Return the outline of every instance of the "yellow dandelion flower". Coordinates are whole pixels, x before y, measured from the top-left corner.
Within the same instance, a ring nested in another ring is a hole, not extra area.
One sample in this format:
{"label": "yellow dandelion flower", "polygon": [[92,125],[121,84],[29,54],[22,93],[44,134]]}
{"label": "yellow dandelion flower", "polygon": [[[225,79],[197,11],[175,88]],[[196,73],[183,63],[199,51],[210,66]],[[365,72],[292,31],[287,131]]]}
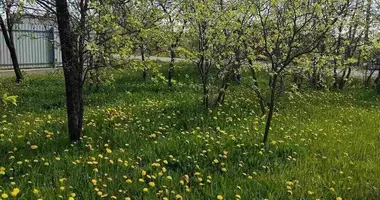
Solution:
{"label": "yellow dandelion flower", "polygon": [[68,200],[76,200],[72,197],[69,197]]}
{"label": "yellow dandelion flower", "polygon": [[0,173],[1,175],[5,175],[5,170],[7,170],[3,167],[0,167]]}
{"label": "yellow dandelion flower", "polygon": [[29,147],[33,150],[39,149],[38,148],[38,146],[36,145],[32,145]]}
{"label": "yellow dandelion flower", "polygon": [[110,154],[112,153],[112,150],[108,148],[106,148],[106,152]]}
{"label": "yellow dandelion flower", "polygon": [[144,169],[141,174],[143,176],[145,176],[147,173]]}
{"label": "yellow dandelion flower", "polygon": [[144,192],[148,192],[150,190],[148,188],[144,188],[143,191]]}
{"label": "yellow dandelion flower", "polygon": [[287,181],[286,184],[290,186],[292,186],[294,183],[290,181]]}
{"label": "yellow dandelion flower", "polygon": [[153,182],[149,182],[149,186],[151,187],[155,187],[155,183]]}
{"label": "yellow dandelion flower", "polygon": [[1,198],[6,199],[8,198],[8,194],[4,193],[1,195]]}
{"label": "yellow dandelion flower", "polygon": [[10,194],[11,194],[11,196],[15,197],[19,194],[20,190],[18,188],[14,188]]}
{"label": "yellow dandelion flower", "polygon": [[342,198],[341,197],[337,197],[336,200],[342,200]]}
{"label": "yellow dandelion flower", "polygon": [[219,200],[223,200],[223,196],[221,195],[217,195],[217,199]]}
{"label": "yellow dandelion flower", "polygon": [[39,190],[35,188],[34,190],[33,188],[33,193],[36,194],[40,193],[39,192]]}

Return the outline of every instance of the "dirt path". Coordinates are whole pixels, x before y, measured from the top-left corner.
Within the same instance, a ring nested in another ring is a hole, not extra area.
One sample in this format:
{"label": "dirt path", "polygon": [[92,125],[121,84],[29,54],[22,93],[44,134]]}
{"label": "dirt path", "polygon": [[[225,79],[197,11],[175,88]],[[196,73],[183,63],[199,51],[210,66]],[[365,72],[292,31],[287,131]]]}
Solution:
{"label": "dirt path", "polygon": [[[53,72],[60,69],[61,68],[54,68],[56,69],[50,68],[42,68],[38,69],[23,69],[22,71],[27,74],[30,75],[30,74],[35,75],[42,75],[46,74],[50,72]],[[12,70],[0,70],[0,78],[14,76],[14,71]],[[155,57],[154,56],[147,58],[147,59],[155,61],[168,62],[170,62],[170,58],[164,57]],[[176,61],[179,62],[186,61],[183,59],[177,58]],[[136,56],[135,59],[137,60],[141,60],[141,58],[140,56]]]}
{"label": "dirt path", "polygon": [[[58,68],[54,68],[56,69],[50,68],[43,68],[39,69],[23,69],[22,71],[28,75],[43,75],[52,72],[57,71],[60,69]],[[0,78],[6,77],[15,76],[14,71],[12,70],[0,70]]]}

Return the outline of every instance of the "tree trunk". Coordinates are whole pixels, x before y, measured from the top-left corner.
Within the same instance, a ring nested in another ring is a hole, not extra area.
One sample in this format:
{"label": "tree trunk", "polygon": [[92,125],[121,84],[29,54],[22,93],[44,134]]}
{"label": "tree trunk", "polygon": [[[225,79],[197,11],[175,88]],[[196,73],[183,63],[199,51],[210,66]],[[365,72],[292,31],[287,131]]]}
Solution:
{"label": "tree trunk", "polygon": [[376,87],[376,91],[379,96],[380,94],[380,69],[378,72],[378,75],[375,81]]}
{"label": "tree trunk", "polygon": [[259,100],[259,104],[261,109],[262,115],[265,115],[266,113],[265,105],[264,100],[264,98],[261,93],[259,89],[259,86],[256,72],[253,66],[253,62],[252,59],[248,58],[249,68],[250,69],[252,78],[254,82],[254,90]]}
{"label": "tree trunk", "polygon": [[340,80],[339,85],[339,89],[342,90],[343,90],[347,82],[347,80],[350,78],[351,70],[352,72],[351,67],[349,67],[345,69],[343,74]]}
{"label": "tree trunk", "polygon": [[284,78],[285,75],[284,74],[280,74],[279,76],[280,80],[279,95],[282,95],[285,91],[285,76]]}
{"label": "tree trunk", "polygon": [[[145,82],[147,78],[147,70],[145,60],[145,48],[143,43],[142,43],[141,44],[140,46],[141,56],[141,60],[143,64],[143,68],[144,66],[142,77]],[[143,41],[143,40],[141,37],[141,42]]]}
{"label": "tree trunk", "polygon": [[8,46],[10,54],[12,61],[13,67],[16,77],[16,81],[17,83],[21,82],[21,81],[23,78],[20,67],[18,61],[16,50],[13,45],[9,47]]}
{"label": "tree trunk", "polygon": [[234,80],[237,84],[241,84],[241,79],[242,75],[241,73],[242,61],[241,63],[242,57],[241,59],[242,52],[241,54],[240,49],[237,48],[235,51],[236,62],[235,67],[233,72],[234,74]]}
{"label": "tree trunk", "polygon": [[230,77],[230,72],[227,72],[227,75],[223,78],[221,86],[219,90],[219,93],[217,98],[214,104],[216,106],[220,105],[218,104],[223,104],[225,99],[225,95],[229,85],[228,82],[228,81]]}
{"label": "tree trunk", "polygon": [[[342,43],[342,36],[343,26],[343,22],[341,22],[339,26],[338,31],[339,31],[338,38],[335,51],[335,55],[338,56],[340,55],[340,50]],[[339,87],[339,76],[337,71],[338,69],[338,62],[336,58],[334,58],[334,80],[333,87],[334,89],[338,89]]]}
{"label": "tree trunk", "polygon": [[338,89],[343,89],[345,82],[345,78],[347,70],[347,68],[345,68],[343,72],[343,74],[339,80],[338,87]]}
{"label": "tree trunk", "polygon": [[208,109],[209,101],[208,94],[207,81],[207,77],[203,77],[202,79],[203,93],[203,105],[205,106],[206,110]]}
{"label": "tree trunk", "polygon": [[83,97],[82,86],[82,73],[78,71],[74,70],[64,70],[65,81],[66,91],[67,109],[70,138],[71,141],[79,141],[82,136],[83,117],[84,109]]}
{"label": "tree trunk", "polygon": [[271,83],[272,81],[271,90],[271,96],[269,104],[269,112],[267,117],[265,129],[263,143],[266,144],[268,139],[268,137],[270,130],[272,119],[274,111],[275,98],[276,94],[276,87],[278,74],[274,74]]}
{"label": "tree trunk", "polygon": [[316,62],[316,58],[314,55],[312,62],[313,63],[312,66],[313,71],[312,72],[311,84],[314,89],[318,89],[318,81],[319,83],[318,76],[318,72]]}
{"label": "tree trunk", "polygon": [[[367,0],[366,11],[365,30],[364,35],[364,39],[365,45],[369,45],[369,32],[371,20],[372,6],[372,0]],[[366,58],[364,62],[365,62],[365,69],[364,82],[364,86],[367,90],[369,88],[372,74],[370,76],[366,76],[368,75],[370,64],[369,66],[370,59]],[[359,64],[359,69],[363,68],[360,65]],[[360,48],[360,52],[362,51]],[[361,63],[363,63],[362,61]]]}
{"label": "tree trunk", "polygon": [[202,23],[198,23],[198,37],[199,41],[198,45],[200,56],[200,58],[197,64],[198,71],[200,75],[203,89],[203,104],[205,107],[205,111],[207,111],[209,106],[209,98],[208,96],[209,90],[207,86],[208,82],[208,76],[209,70],[211,63],[206,59],[205,52],[207,47],[206,45],[206,41],[205,36],[207,24],[205,21],[200,22]]}
{"label": "tree trunk", "polygon": [[56,0],[56,13],[61,46],[63,66],[65,80],[67,112],[68,118],[68,126],[70,138],[71,141],[79,141],[82,135],[83,117],[84,108],[82,88],[83,88],[83,66],[80,65],[78,56],[75,50],[76,44],[74,34],[71,28],[70,19],[70,15],[68,9],[68,5],[66,0]]}
{"label": "tree trunk", "polygon": [[204,56],[202,55],[197,65],[198,69],[198,70],[200,73],[202,85],[203,91],[203,104],[205,107],[207,111],[209,103],[208,93],[209,91],[207,87],[208,81],[208,74],[206,71],[206,62]]}
{"label": "tree trunk", "polygon": [[99,91],[101,82],[100,77],[100,61],[93,56],[95,55],[91,55],[90,60],[90,72],[91,84],[94,88],[95,91]]}
{"label": "tree trunk", "polygon": [[338,88],[339,80],[337,69],[336,64],[335,65],[333,70],[334,76],[333,74],[334,79],[333,88],[336,89]]}
{"label": "tree trunk", "polygon": [[168,73],[168,86],[171,87],[172,87],[172,81],[174,72],[175,60],[176,56],[175,51],[175,46],[172,44],[170,48],[170,57],[171,59],[169,68]]}
{"label": "tree trunk", "polygon": [[372,70],[368,73],[370,74],[366,73],[365,77],[366,77],[365,83],[365,87],[366,89],[370,88],[372,77],[376,71],[377,70]]}
{"label": "tree trunk", "polygon": [[17,83],[21,81],[23,78],[19,65],[16,50],[14,45],[13,34],[13,30],[11,26],[13,26],[8,24],[8,30],[5,24],[3,19],[0,15],[0,25],[3,35],[11,57],[14,71],[16,76],[16,81]]}

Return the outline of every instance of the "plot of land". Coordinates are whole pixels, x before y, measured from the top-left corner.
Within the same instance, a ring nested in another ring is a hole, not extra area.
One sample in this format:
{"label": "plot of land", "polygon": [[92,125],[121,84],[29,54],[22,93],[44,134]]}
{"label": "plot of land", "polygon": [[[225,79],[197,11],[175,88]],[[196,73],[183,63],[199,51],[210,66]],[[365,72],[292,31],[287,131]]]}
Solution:
{"label": "plot of land", "polygon": [[0,130],[1,152],[0,165],[1,169],[0,188],[2,192],[11,192],[15,187],[20,190],[18,199],[67,199],[71,196],[81,199],[124,199],[128,197],[135,199],[234,199],[334,199],[338,197],[345,199],[380,199],[379,165],[380,161],[380,131],[379,127],[380,111],[380,99],[373,96],[373,92],[354,89],[342,92],[303,91],[299,94],[286,93],[279,103],[279,110],[275,115],[268,147],[264,148],[261,143],[265,119],[260,116],[254,93],[241,85],[232,85],[224,106],[204,112],[201,105],[198,80],[193,69],[182,68],[176,76],[177,83],[172,89],[168,89],[165,81],[141,81],[140,72],[107,70],[107,77],[114,77],[97,89],[86,84],[86,103],[84,137],[80,143],[70,144],[67,137],[63,74],[53,73],[46,76],[34,76],[15,86],[10,77],[0,81],[7,92],[18,96],[18,107],[0,108],[1,116]]}

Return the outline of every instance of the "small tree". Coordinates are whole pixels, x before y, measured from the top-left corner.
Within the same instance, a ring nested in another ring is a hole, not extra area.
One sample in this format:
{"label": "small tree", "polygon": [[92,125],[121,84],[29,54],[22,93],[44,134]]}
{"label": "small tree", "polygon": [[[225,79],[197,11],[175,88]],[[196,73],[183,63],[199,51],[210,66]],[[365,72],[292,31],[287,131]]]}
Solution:
{"label": "small tree", "polygon": [[142,62],[143,72],[142,77],[144,81],[146,80],[148,71],[148,64],[146,63],[146,59],[149,54],[149,51],[154,44],[158,43],[162,40],[158,30],[158,22],[162,19],[162,15],[159,9],[154,0],[143,0],[139,1],[128,1],[122,4],[121,6],[119,2],[111,2],[114,6],[114,12],[119,14],[118,24],[121,26],[130,37],[133,43],[136,48],[136,51],[140,54]]}
{"label": "small tree", "polygon": [[333,73],[334,71],[334,83],[333,87],[337,89],[344,89],[345,86],[350,77],[354,66],[360,66],[363,54],[361,53],[360,49],[362,45],[364,32],[365,32],[364,21],[365,17],[363,12],[364,8],[364,1],[353,1],[350,6],[349,11],[345,16],[342,16],[338,28],[338,34],[334,35],[334,32],[332,36],[335,40],[335,44],[333,60],[334,66]]}
{"label": "small tree", "polygon": [[161,28],[162,28],[162,33],[166,35],[167,43],[169,45],[170,59],[170,64],[167,77],[168,81],[168,86],[171,87],[173,83],[172,83],[175,65],[175,60],[177,56],[176,52],[179,44],[183,35],[187,22],[184,13],[184,7],[181,1],[161,0],[156,2],[163,12],[163,16]]}
{"label": "small tree", "polygon": [[264,53],[269,60],[271,64],[269,68],[270,78],[270,94],[269,107],[264,134],[263,144],[266,144],[267,142],[277,97],[279,77],[287,70],[294,59],[306,54],[313,52],[317,48],[328,32],[332,30],[333,26],[346,9],[348,2],[323,0],[319,1],[310,1],[296,0],[292,1],[284,0],[269,1],[259,0],[252,0],[258,20],[257,30],[261,32],[262,38],[260,43],[263,47]]}
{"label": "small tree", "polygon": [[[235,9],[238,3],[234,1],[228,2],[213,0],[201,0],[197,1],[192,1],[188,3],[186,16],[188,21],[188,31],[185,33],[193,35],[195,43],[187,52],[195,63],[201,80],[203,95],[203,104],[207,110],[210,104],[210,100],[211,92],[213,80],[221,80],[221,82],[217,96],[213,103],[216,105],[223,103],[225,97],[225,93],[228,87],[230,79],[240,67],[240,63],[235,61],[240,61],[240,56],[238,56],[237,46],[242,45],[241,38],[242,35],[237,32],[240,26],[235,20],[239,14]],[[212,73],[216,71],[218,73]]]}
{"label": "small tree", "polygon": [[[376,89],[377,94],[380,95],[380,70],[379,68],[377,78],[375,79]],[[376,1],[376,8],[379,9],[380,7],[380,2]],[[380,14],[376,13],[377,14],[377,18],[379,21],[379,15]]]}
{"label": "small tree", "polygon": [[22,1],[12,0],[1,0],[0,2],[0,6],[4,11],[5,15],[5,19],[4,21],[3,16],[0,12],[0,27],[10,54],[13,66],[14,71],[16,76],[16,82],[20,82],[21,81],[23,77],[20,68],[18,60],[15,45],[14,36],[13,29],[14,31],[14,26],[16,23],[21,17],[21,12],[23,7],[23,3]]}

